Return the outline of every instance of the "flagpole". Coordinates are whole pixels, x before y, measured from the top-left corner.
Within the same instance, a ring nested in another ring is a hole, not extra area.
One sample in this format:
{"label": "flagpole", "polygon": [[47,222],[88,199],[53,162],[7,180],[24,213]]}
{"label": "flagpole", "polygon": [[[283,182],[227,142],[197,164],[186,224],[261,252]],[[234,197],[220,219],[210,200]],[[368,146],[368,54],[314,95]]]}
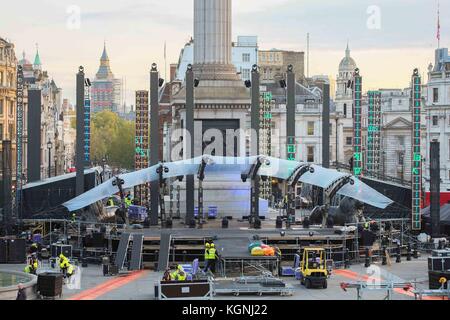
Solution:
{"label": "flagpole", "polygon": [[167,84],[167,63],[166,48],[166,42],[165,40],[164,47],[164,55],[165,71],[165,81]]}
{"label": "flagpole", "polygon": [[440,49],[440,1],[438,0],[438,29],[437,33],[438,45],[438,49]]}

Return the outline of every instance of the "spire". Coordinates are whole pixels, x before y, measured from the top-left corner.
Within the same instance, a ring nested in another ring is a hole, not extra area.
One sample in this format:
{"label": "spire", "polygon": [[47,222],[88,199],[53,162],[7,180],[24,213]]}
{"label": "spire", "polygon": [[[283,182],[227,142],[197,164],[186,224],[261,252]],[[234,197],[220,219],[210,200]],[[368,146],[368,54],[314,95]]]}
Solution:
{"label": "spire", "polygon": [[41,66],[41,60],[39,54],[38,44],[36,42],[36,53],[33,65],[35,66],[33,67],[40,68]]}
{"label": "spire", "polygon": [[349,58],[350,56],[349,41],[347,41],[346,53],[346,57]]}
{"label": "spire", "polygon": [[109,58],[107,54],[106,47],[106,42],[104,42],[104,47],[102,55],[100,61],[100,66],[96,76],[97,79],[113,79],[114,77],[111,71]]}
{"label": "spire", "polygon": [[109,59],[109,58],[106,51],[106,40],[104,43],[104,49],[101,57],[101,61],[108,61]]}

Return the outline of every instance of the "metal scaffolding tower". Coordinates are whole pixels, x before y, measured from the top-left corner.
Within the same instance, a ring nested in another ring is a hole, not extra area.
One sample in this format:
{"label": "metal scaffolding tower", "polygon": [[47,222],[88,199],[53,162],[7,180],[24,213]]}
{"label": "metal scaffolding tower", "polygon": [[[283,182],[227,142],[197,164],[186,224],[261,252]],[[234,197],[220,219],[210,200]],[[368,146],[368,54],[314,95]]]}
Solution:
{"label": "metal scaffolding tower", "polygon": [[16,153],[17,151],[16,160],[16,185],[15,206],[15,210],[13,210],[13,214],[15,218],[20,219],[21,213],[21,195],[22,185],[23,163],[23,121],[24,111],[23,107],[24,89],[24,81],[23,68],[20,64],[17,69],[17,84],[16,95],[17,107],[16,128],[17,132],[16,137]]}

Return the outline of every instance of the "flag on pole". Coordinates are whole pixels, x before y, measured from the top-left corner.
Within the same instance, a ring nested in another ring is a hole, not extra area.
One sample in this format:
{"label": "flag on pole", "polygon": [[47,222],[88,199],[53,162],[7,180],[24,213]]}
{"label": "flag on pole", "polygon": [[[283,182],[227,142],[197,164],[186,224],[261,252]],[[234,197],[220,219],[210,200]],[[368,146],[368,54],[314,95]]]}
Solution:
{"label": "flag on pole", "polygon": [[166,40],[164,43],[164,59],[165,69],[164,78],[166,82],[167,80],[167,63],[166,48]]}

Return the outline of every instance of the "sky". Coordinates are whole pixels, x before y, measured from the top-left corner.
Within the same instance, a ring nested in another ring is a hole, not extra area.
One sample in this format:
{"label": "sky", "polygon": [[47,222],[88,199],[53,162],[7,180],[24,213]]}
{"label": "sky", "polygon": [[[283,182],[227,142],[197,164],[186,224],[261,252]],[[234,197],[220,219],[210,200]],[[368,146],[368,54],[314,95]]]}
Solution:
{"label": "sky", "polygon": [[[63,97],[75,102],[75,75],[79,66],[83,65],[88,77],[95,78],[105,40],[113,74],[117,77],[127,79],[127,104],[134,104],[134,91],[149,88],[149,70],[152,63],[156,62],[164,77],[164,43],[167,42],[167,65],[177,62],[181,49],[193,34],[193,0],[23,0],[3,2],[0,12],[0,37],[7,38],[15,44],[17,58],[21,59],[24,50],[28,59],[33,61],[37,43],[43,67],[63,90]],[[310,75],[329,75],[335,79],[340,61],[344,56],[347,43],[364,79],[364,89],[393,88],[407,87],[413,69],[417,67],[425,75],[429,63],[434,61],[434,51],[437,47],[437,0],[233,0],[233,40],[239,35],[257,35],[260,49],[280,49],[306,51],[306,34],[310,32]],[[441,47],[450,47],[450,7],[450,0],[440,0]]]}

